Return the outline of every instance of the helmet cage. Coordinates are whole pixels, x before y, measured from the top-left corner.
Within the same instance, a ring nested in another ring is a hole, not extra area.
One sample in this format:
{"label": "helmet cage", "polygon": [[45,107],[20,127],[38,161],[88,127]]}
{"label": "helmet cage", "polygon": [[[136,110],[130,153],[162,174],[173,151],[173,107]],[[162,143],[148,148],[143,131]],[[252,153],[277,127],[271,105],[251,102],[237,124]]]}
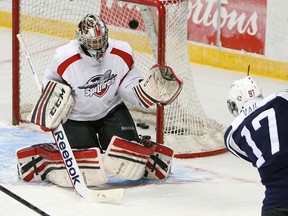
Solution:
{"label": "helmet cage", "polygon": [[227,102],[228,109],[232,114],[232,115],[236,117],[238,114],[238,108],[236,103],[234,102],[236,101],[232,101],[228,99]]}
{"label": "helmet cage", "polygon": [[108,30],[104,21],[99,17],[95,15],[88,14],[81,20],[78,26],[78,28],[75,32],[76,37],[80,44],[84,46],[92,57],[96,57],[97,60],[103,56],[108,47]]}

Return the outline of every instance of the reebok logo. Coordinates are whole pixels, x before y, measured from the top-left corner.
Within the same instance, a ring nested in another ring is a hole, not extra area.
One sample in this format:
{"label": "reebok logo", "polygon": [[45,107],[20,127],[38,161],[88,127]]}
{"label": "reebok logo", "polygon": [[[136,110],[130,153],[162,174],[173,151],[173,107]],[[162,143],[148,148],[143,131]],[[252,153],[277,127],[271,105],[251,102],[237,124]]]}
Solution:
{"label": "reebok logo", "polygon": [[79,179],[79,175],[74,167],[74,166],[72,158],[73,151],[69,152],[66,147],[67,147],[67,145],[64,140],[64,135],[62,131],[61,130],[54,133],[56,140],[59,146],[60,152],[63,158],[65,165],[66,163],[66,168],[69,173],[71,181],[72,181],[73,185],[77,185],[75,184],[77,183],[81,184]]}

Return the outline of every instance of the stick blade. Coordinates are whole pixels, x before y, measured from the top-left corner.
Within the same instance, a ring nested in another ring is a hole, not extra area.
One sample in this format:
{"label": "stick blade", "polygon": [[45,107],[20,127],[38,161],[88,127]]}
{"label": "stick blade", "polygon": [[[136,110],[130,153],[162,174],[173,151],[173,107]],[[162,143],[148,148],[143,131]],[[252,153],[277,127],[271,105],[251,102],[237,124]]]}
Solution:
{"label": "stick blade", "polygon": [[91,199],[95,200],[99,202],[111,202],[115,201],[120,200],[124,197],[124,189],[122,188],[118,188],[120,189],[112,189],[96,190],[92,190]]}

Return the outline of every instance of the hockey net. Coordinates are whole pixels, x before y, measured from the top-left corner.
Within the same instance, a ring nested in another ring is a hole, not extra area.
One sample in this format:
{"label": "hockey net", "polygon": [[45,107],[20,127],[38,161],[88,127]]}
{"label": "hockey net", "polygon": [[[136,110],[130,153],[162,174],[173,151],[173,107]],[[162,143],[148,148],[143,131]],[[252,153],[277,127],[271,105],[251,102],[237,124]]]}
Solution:
{"label": "hockey net", "polygon": [[65,44],[70,40],[76,38],[74,33],[80,20],[88,13],[97,14],[106,22],[109,30],[109,37],[129,42],[133,49],[137,67],[144,73],[148,71],[154,63],[169,65],[184,82],[183,90],[175,102],[168,106],[162,107],[156,107],[144,110],[131,106],[129,108],[136,122],[143,122],[156,128],[156,141],[171,147],[178,158],[185,158],[207,156],[224,152],[223,137],[223,126],[206,115],[200,103],[194,88],[192,73],[188,55],[187,38],[187,26],[188,0],[165,1],[143,0],[88,0],[84,1],[80,0],[61,1],[55,0],[14,0],[13,5],[13,116],[14,125],[25,120],[27,115],[40,95],[34,82],[25,59],[19,52],[19,46],[15,35],[20,32],[25,42],[35,69],[40,80],[45,69],[49,63],[56,48]]}

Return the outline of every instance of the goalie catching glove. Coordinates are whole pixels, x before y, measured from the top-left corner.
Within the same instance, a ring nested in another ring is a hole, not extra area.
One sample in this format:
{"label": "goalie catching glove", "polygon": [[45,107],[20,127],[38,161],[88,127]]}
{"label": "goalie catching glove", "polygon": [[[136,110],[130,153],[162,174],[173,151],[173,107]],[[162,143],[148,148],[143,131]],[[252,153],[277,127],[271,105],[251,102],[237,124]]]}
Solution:
{"label": "goalie catching glove", "polygon": [[39,99],[35,105],[32,111],[28,117],[28,120],[35,124],[39,125],[43,127],[47,130],[55,129],[60,123],[65,123],[67,120],[69,114],[74,105],[74,99],[71,94],[71,88],[67,85],[54,81],[49,81],[46,86]]}
{"label": "goalie catching glove", "polygon": [[182,81],[178,78],[170,67],[156,64],[150,70],[144,80],[143,80],[136,86],[133,89],[134,92],[139,101],[140,105],[147,108],[155,104],[168,105],[172,103],[177,97],[180,93],[183,85]]}

